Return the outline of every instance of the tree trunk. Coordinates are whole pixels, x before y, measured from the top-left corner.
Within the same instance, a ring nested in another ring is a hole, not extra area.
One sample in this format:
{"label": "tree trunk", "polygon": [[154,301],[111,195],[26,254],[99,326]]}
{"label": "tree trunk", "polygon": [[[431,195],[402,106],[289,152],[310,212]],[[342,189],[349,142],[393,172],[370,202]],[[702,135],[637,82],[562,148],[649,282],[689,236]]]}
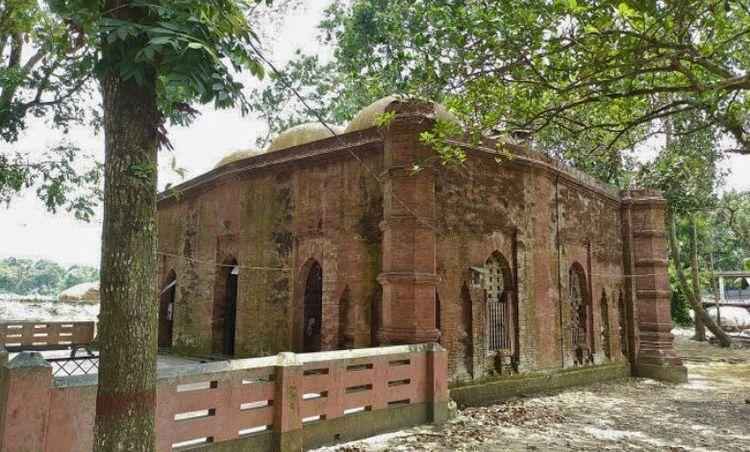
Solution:
{"label": "tree trunk", "polygon": [[693,292],[689,285],[685,276],[684,269],[682,268],[676,232],[675,220],[674,215],[670,214],[668,220],[669,242],[672,260],[679,283],[689,302],[695,313],[696,320],[700,319],[703,323],[714,335],[718,340],[722,347],[729,347],[732,343],[731,339],[713,320],[704,310],[700,301]]}
{"label": "tree trunk", "polygon": [[100,355],[94,436],[94,451],[155,451],[156,365],[157,333],[156,266],[156,230],[157,134],[158,112],[156,104],[155,74],[147,74],[145,83],[139,84],[132,79],[122,80],[117,69],[111,69],[99,79],[103,96],[105,147],[104,219],[103,223],[101,271]]}
{"label": "tree trunk", "polygon": [[714,254],[712,250],[710,253],[710,283],[709,283],[711,291],[715,301],[716,313],[716,320],[720,327],[721,325],[720,303],[720,298],[717,278],[715,268]]}
{"label": "tree trunk", "polygon": [[[691,272],[692,292],[698,299],[698,303],[702,305],[700,285],[699,279],[697,243],[697,229],[695,219],[694,217],[690,219],[691,230],[690,241],[690,252]],[[695,334],[693,339],[697,341],[706,341],[706,335],[705,326],[702,320],[696,315],[694,324]]]}

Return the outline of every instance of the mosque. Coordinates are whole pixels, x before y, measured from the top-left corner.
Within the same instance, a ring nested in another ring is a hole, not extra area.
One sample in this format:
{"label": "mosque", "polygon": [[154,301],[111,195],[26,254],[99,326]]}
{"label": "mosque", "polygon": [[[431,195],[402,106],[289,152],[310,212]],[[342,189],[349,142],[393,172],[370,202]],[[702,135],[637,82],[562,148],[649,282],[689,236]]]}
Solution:
{"label": "mosque", "polygon": [[[280,134],[264,152],[244,151],[226,156],[212,170],[158,196],[159,298],[159,347],[182,355],[221,358],[265,356],[283,351],[307,352],[438,341],[449,353],[449,375],[453,383],[540,373],[562,375],[569,368],[586,368],[614,375],[613,370],[676,381],[685,380],[685,369],[673,349],[663,221],[666,203],[658,190],[618,190],[575,169],[507,139],[486,139],[479,143],[456,137],[450,143],[466,152],[465,163],[441,165],[437,154],[420,140],[420,133],[432,129],[437,120],[455,120],[442,106],[419,100],[386,97],[361,110],[344,129],[316,124],[299,125]],[[386,111],[394,119],[387,124],[377,124]]]}

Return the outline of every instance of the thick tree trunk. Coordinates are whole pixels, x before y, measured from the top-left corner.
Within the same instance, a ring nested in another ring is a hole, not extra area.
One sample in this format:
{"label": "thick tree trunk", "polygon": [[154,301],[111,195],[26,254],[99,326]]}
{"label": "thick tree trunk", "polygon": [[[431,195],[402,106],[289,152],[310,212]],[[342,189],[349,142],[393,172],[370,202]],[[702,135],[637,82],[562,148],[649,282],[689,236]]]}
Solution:
{"label": "thick tree trunk", "polygon": [[[691,226],[690,247],[691,276],[692,282],[692,291],[694,296],[698,297],[698,302],[702,305],[698,266],[697,237],[697,229],[695,219],[691,218],[690,222]],[[702,320],[696,315],[694,327],[695,331],[693,339],[697,341],[706,341],[706,335],[705,326]]]}
{"label": "thick tree trunk", "polygon": [[156,271],[156,164],[158,144],[156,130],[158,119],[154,74],[149,74],[145,83],[139,84],[132,79],[123,82],[116,70],[112,69],[100,79],[104,110],[105,154],[104,216],[101,269],[100,358],[96,407],[94,451],[147,451],[155,449],[156,367],[157,333]]}
{"label": "thick tree trunk", "polygon": [[680,286],[694,311],[696,320],[700,319],[703,323],[714,335],[718,340],[722,347],[729,347],[732,343],[731,339],[713,320],[704,310],[700,301],[696,296],[688,283],[680,261],[680,255],[676,233],[675,219],[673,215],[669,215],[668,223],[669,241],[671,256]]}

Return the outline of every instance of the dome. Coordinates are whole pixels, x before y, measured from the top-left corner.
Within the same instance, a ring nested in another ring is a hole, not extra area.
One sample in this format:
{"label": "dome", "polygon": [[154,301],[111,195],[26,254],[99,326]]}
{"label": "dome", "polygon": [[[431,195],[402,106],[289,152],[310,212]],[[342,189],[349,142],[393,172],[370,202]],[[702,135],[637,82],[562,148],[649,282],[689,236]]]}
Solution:
{"label": "dome", "polygon": [[[330,129],[319,123],[305,123],[290,128],[281,133],[267,148],[266,152],[272,152],[317,141],[335,136]],[[343,133],[342,128],[334,125],[328,125],[334,131],[336,135]]]}
{"label": "dome", "polygon": [[[349,123],[345,130],[346,133],[367,129],[376,125],[376,119],[384,114],[386,107],[395,101],[399,101],[398,97],[394,95],[390,95],[374,102],[360,111]],[[456,118],[440,104],[434,103],[434,112],[437,119],[448,121],[457,122]]]}
{"label": "dome", "polygon": [[71,287],[63,291],[58,296],[59,301],[98,301],[100,297],[99,294],[99,282],[86,282]]}
{"label": "dome", "polygon": [[224,157],[215,164],[213,168],[215,169],[233,162],[261,154],[262,152],[254,150],[243,150],[241,151],[237,151],[229,154]]}

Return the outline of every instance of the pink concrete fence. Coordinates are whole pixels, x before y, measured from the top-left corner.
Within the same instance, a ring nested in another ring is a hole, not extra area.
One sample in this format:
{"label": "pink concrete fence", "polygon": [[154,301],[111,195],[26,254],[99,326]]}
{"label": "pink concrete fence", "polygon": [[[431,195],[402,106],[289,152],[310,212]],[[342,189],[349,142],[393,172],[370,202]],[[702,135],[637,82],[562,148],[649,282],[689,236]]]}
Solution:
{"label": "pink concrete fence", "polygon": [[[159,451],[196,447],[229,446],[243,450],[297,450],[366,436],[429,422],[441,423],[446,417],[448,397],[446,351],[436,344],[414,345],[303,354],[283,353],[277,356],[189,365],[160,370],[157,385],[157,446]],[[27,352],[19,355],[3,366],[0,390],[0,450],[91,451],[96,392],[96,375],[52,378],[50,366],[37,353]]]}
{"label": "pink concrete fence", "polygon": [[16,322],[0,322],[0,346],[4,346],[8,351],[29,350],[47,350],[57,348],[65,348],[88,345],[93,341],[94,337],[95,322],[91,321],[81,322],[45,322],[20,321]]}

